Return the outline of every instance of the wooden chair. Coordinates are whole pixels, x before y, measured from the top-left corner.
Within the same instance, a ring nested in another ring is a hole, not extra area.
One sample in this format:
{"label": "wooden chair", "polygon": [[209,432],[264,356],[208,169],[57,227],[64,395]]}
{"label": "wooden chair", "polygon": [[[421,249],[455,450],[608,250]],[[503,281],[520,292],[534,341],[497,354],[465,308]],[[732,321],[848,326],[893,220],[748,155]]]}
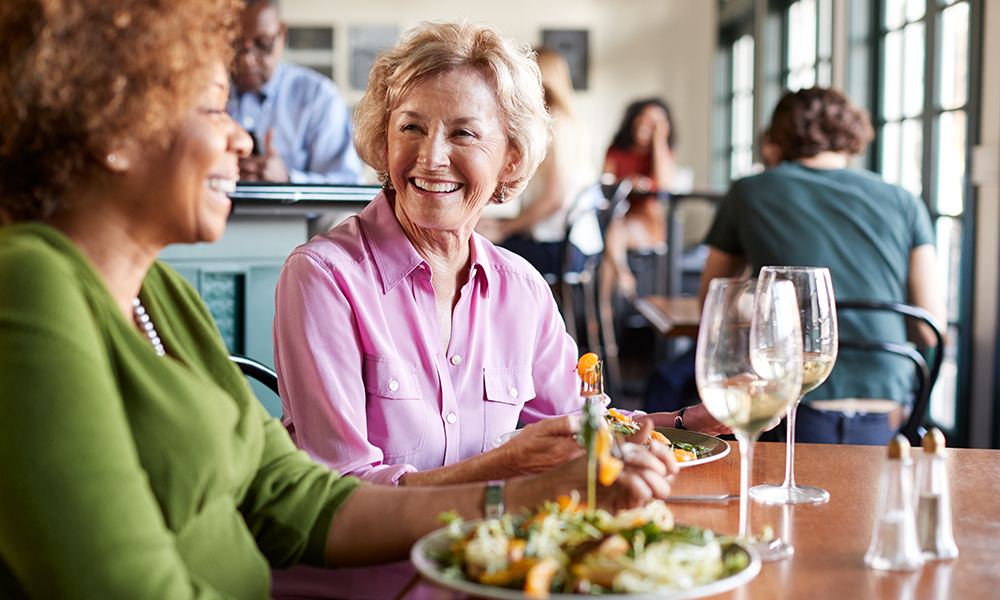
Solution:
{"label": "wooden chair", "polygon": [[930,366],[921,353],[913,346],[879,340],[839,339],[840,349],[853,349],[872,352],[886,352],[905,357],[912,361],[916,368],[916,380],[913,406],[907,419],[899,431],[914,445],[918,445],[924,432],[923,425],[929,406],[931,393],[939,375],[944,355],[944,335],[941,327],[935,317],[922,308],[905,304],[862,300],[837,300],[837,314],[847,310],[879,311],[895,314],[924,323],[932,329],[936,342],[933,360]]}

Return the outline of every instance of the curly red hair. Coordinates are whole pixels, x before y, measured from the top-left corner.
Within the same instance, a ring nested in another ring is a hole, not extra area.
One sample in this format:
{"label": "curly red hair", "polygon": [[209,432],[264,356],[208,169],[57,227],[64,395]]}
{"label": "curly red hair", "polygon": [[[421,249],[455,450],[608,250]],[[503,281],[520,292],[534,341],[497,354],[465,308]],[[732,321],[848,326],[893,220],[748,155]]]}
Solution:
{"label": "curly red hair", "polygon": [[867,112],[856,107],[837,89],[815,87],[785,94],[775,109],[770,127],[767,133],[769,141],[779,147],[785,160],[813,157],[827,150],[852,155],[861,153],[874,134]]}
{"label": "curly red hair", "polygon": [[66,191],[94,176],[110,151],[124,143],[156,143],[166,145],[216,63],[230,61],[240,0],[173,0],[167,3],[138,0],[5,0],[0,5],[0,55],[9,57],[0,63],[0,171],[0,222],[45,218],[57,210]]}

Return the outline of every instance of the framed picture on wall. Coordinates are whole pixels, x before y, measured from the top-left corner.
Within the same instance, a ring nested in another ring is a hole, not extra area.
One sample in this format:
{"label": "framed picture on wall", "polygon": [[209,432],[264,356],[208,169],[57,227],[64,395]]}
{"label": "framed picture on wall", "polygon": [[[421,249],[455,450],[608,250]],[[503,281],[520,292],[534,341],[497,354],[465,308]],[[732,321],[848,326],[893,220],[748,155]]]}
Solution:
{"label": "framed picture on wall", "polygon": [[380,50],[392,48],[399,34],[398,26],[355,26],[350,28],[351,62],[350,80],[352,89],[362,91],[366,89],[370,70]]}
{"label": "framed picture on wall", "polygon": [[574,89],[579,90],[588,90],[589,56],[588,30],[554,29],[544,29],[542,33],[542,45],[558,52],[564,57],[568,64]]}
{"label": "framed picture on wall", "polygon": [[283,57],[290,62],[311,68],[332,79],[334,78],[334,32],[332,27],[302,26],[289,25],[288,29],[287,46]]}

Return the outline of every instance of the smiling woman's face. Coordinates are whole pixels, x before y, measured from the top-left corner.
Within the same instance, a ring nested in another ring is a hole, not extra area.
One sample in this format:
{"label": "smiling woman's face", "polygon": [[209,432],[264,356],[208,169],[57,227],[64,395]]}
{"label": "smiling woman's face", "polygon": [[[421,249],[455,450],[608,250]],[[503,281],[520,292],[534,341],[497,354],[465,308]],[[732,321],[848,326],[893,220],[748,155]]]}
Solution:
{"label": "smiling woman's face", "polygon": [[388,158],[389,174],[396,191],[396,213],[404,227],[414,226],[418,229],[471,232],[483,209],[499,185],[512,170],[511,157],[502,116],[492,88],[481,75],[470,69],[458,69],[423,81],[413,87],[390,114],[388,126]]}
{"label": "smiling woman's face", "polygon": [[140,154],[134,174],[148,190],[141,205],[133,208],[140,212],[136,217],[155,226],[158,232],[157,241],[162,244],[218,241],[224,232],[231,205],[227,193],[234,191],[239,174],[238,159],[249,154],[253,144],[248,134],[233,121],[226,111],[229,82],[224,66],[219,62],[199,96],[178,128],[167,149],[148,148]]}

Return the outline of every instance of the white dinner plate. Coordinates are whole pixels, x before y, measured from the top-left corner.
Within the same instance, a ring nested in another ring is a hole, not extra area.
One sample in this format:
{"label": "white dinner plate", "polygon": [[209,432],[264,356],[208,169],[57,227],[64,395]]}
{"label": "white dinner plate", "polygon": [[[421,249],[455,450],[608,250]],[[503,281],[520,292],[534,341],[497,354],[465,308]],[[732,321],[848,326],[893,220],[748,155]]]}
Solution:
{"label": "white dinner plate", "polygon": [[685,468],[719,460],[730,452],[730,445],[722,439],[699,432],[657,427],[656,430],[673,442],[685,443],[704,446],[709,449],[710,455],[690,461],[678,463],[679,467]]}
{"label": "white dinner plate", "polygon": [[[450,542],[446,527],[424,536],[412,547],[410,555],[411,561],[423,577],[440,586],[479,598],[494,600],[526,600],[527,596],[520,590],[490,586],[452,577],[446,575],[432,556],[446,549]],[[579,594],[549,594],[552,600],[588,599],[597,597],[624,600],[686,600],[714,595],[735,589],[753,580],[761,569],[761,559],[753,549],[737,542],[732,543],[749,558],[746,568],[725,578],[703,585],[681,590],[666,589],[653,593],[591,595]],[[469,527],[475,526],[475,521],[469,521],[464,526]]]}

